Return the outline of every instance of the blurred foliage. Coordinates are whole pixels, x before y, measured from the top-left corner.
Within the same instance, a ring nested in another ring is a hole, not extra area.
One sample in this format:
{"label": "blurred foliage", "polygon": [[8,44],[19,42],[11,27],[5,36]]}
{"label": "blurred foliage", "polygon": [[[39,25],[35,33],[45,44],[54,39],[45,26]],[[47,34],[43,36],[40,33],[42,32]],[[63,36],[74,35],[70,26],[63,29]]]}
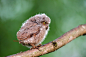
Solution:
{"label": "blurred foliage", "polygon": [[[32,16],[36,15],[34,14],[44,13],[50,17],[51,19],[50,30],[45,40],[42,44],[48,43],[49,42],[59,37],[64,34],[64,33],[81,24],[85,24],[86,22],[86,0],[45,0],[47,1],[43,0],[0,0],[0,57],[2,57],[14,54],[19,52],[28,50],[28,48],[23,46],[17,42],[12,41],[15,40],[17,40],[16,34],[19,29],[24,21],[31,17]],[[63,47],[58,50],[57,50],[54,52],[41,56],[39,57],[86,57],[86,36],[83,36],[79,37]]]}

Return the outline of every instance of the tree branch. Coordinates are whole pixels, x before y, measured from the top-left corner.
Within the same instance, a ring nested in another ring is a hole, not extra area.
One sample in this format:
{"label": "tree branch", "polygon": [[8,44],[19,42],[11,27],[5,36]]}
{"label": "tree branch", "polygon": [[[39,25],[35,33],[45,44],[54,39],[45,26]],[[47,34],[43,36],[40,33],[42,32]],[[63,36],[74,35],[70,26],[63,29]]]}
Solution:
{"label": "tree branch", "polygon": [[23,52],[16,54],[8,56],[6,57],[35,57],[43,55],[54,51],[65,45],[74,39],[80,36],[85,35],[86,35],[86,24],[82,25],[80,25],[77,27],[71,30],[64,34],[60,37],[51,42],[46,44],[39,47],[39,49],[34,49]]}

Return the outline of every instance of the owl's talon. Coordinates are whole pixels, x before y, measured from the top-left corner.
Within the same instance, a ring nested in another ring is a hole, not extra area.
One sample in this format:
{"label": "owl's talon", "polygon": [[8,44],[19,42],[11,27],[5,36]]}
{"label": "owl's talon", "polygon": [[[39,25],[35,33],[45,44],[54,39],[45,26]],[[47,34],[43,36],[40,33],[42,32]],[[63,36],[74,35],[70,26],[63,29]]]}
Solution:
{"label": "owl's talon", "polygon": [[31,49],[38,49],[40,47],[34,46],[36,47],[32,47]]}
{"label": "owl's talon", "polygon": [[38,46],[36,46],[32,44],[31,43],[32,47],[31,49],[39,49],[39,47],[43,44],[39,44]]}
{"label": "owl's talon", "polygon": [[36,47],[39,47],[43,44],[40,44]]}

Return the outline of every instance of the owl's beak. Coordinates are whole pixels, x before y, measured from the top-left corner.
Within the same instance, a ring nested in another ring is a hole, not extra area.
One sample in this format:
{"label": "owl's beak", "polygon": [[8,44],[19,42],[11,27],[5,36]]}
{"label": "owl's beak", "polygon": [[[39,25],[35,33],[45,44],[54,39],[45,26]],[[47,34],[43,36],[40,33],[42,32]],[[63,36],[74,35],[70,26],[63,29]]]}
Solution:
{"label": "owl's beak", "polygon": [[46,26],[46,31],[48,28],[48,26]]}

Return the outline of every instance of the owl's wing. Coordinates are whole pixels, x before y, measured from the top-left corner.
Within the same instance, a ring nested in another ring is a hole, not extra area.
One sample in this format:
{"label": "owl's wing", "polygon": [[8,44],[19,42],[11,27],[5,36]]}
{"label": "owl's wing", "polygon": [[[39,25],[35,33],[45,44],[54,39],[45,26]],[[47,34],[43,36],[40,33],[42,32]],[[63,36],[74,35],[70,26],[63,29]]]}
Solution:
{"label": "owl's wing", "polygon": [[30,38],[36,35],[40,32],[40,26],[38,26],[38,25],[34,23],[35,24],[27,24],[26,26],[22,26],[20,30],[19,30],[17,34],[17,38],[20,40],[24,40],[25,39]]}

